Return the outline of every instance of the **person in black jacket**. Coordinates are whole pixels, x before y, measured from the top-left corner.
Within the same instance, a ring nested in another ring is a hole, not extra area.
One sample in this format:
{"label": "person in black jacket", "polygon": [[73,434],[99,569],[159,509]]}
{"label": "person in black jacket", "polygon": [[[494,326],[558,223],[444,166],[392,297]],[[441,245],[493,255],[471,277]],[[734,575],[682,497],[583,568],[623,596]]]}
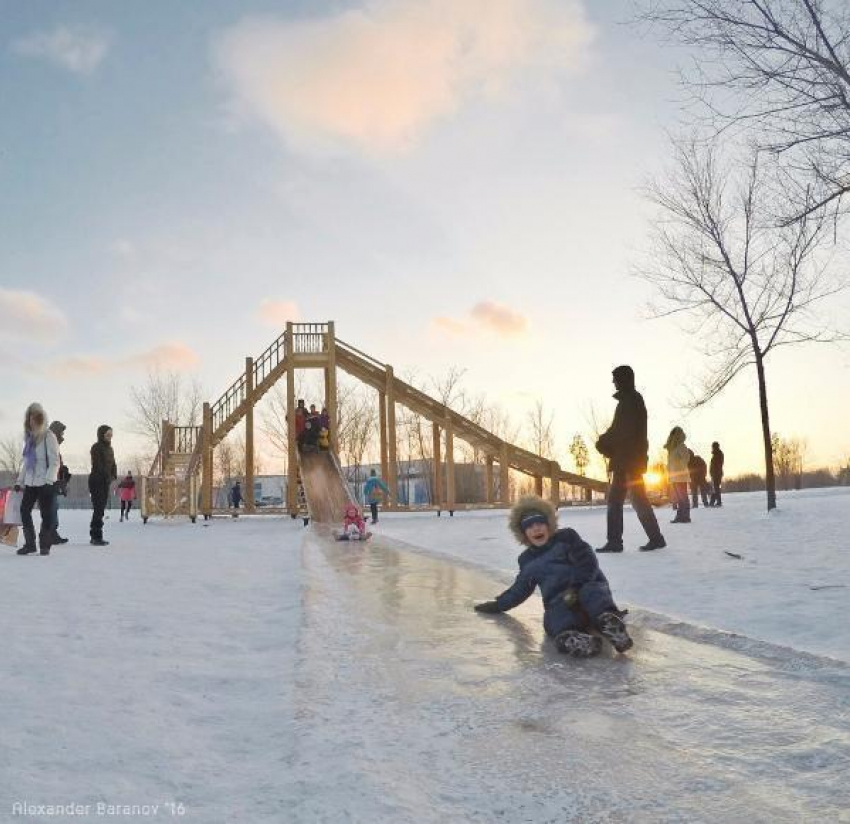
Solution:
{"label": "person in black jacket", "polygon": [[93,444],[90,451],[91,459],[91,470],[88,481],[93,510],[90,528],[90,544],[97,546],[105,546],[109,543],[103,539],[103,521],[104,513],[108,499],[110,484],[117,479],[117,468],[111,443],[113,434],[112,428],[104,424],[97,428],[97,442]]}
{"label": "person in black jacket", "polygon": [[612,424],[607,431],[600,436],[596,444],[597,450],[608,459],[612,475],[608,495],[607,528],[607,542],[596,552],[623,552],[623,505],[628,494],[649,541],[639,549],[646,551],[662,548],[667,545],[660,531],[656,517],[647,497],[643,477],[648,463],[647,412],[642,396],[636,391],[634,373],[630,366],[622,365],[614,369],[612,373],[616,392],[613,396],[618,402]]}
{"label": "person in black jacket", "polygon": [[692,508],[698,508],[700,496],[702,499],[703,506],[708,507],[709,505],[707,476],[708,468],[703,458],[697,454],[691,453],[691,457],[688,464],[689,476],[690,476],[691,502]]}
{"label": "person in black jacket", "polygon": [[516,539],[527,548],[518,557],[520,571],[513,585],[493,600],[475,604],[475,610],[484,613],[498,613],[510,610],[522,603],[539,587],[544,604],[544,631],[553,638],[559,651],[577,657],[587,657],[600,653],[602,644],[600,636],[590,634],[589,630],[595,629],[611,642],[619,653],[634,646],[612,597],[607,579],[600,569],[592,548],[572,528],[558,529],[556,512],[552,504],[536,496],[524,496],[511,509],[509,526]]}
{"label": "person in black jacket", "polygon": [[721,450],[719,443],[715,441],[712,444],[712,456],[710,461],[709,470],[713,486],[712,496],[709,505],[713,507],[718,507],[722,506],[721,499],[721,485],[723,476],[724,454]]}
{"label": "person in black jacket", "polygon": [[[68,491],[68,485],[71,477],[71,473],[63,461],[61,451],[59,451],[59,466],[57,480],[54,484],[55,492],[53,506],[53,535],[52,544],[57,545],[68,543],[68,538],[60,536],[58,532],[59,522],[58,518],[59,504],[59,496],[67,497]],[[63,442],[66,425],[60,421],[55,420],[50,423],[49,427],[56,437],[59,447]]]}

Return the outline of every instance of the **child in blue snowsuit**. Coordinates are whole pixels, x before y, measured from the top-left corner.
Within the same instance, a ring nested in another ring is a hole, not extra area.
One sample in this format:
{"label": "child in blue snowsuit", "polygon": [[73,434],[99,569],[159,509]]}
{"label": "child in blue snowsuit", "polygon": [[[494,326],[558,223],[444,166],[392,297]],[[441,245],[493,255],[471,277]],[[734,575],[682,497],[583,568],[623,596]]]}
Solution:
{"label": "child in blue snowsuit", "polygon": [[607,579],[600,569],[593,549],[571,528],[558,529],[556,512],[552,504],[536,496],[527,496],[519,500],[511,510],[509,526],[518,541],[527,547],[518,558],[520,571],[514,583],[494,600],[476,604],[475,611],[487,613],[498,613],[510,610],[522,603],[539,587],[544,604],[544,631],[552,638],[561,652],[578,657],[586,657],[598,654],[603,644],[599,636],[590,634],[589,629],[596,629],[609,640],[618,652],[624,652],[633,645],[611,593]]}

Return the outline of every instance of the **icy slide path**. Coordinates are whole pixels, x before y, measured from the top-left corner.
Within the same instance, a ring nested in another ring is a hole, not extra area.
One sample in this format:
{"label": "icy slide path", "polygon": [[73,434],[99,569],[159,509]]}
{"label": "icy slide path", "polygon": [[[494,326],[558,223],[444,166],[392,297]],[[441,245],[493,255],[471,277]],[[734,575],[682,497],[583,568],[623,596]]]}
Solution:
{"label": "icy slide path", "polygon": [[563,659],[543,638],[539,602],[533,599],[512,614],[489,619],[470,612],[474,600],[493,593],[493,579],[433,557],[393,549],[392,542],[376,538],[364,549],[334,545],[309,534],[303,551],[303,624],[296,681],[296,753],[293,768],[300,789],[292,818],[299,821],[464,822],[468,821],[693,822],[850,821],[850,668],[823,659],[775,656],[776,648],[756,644],[761,653],[746,654],[635,626],[636,649],[627,657],[577,661]]}

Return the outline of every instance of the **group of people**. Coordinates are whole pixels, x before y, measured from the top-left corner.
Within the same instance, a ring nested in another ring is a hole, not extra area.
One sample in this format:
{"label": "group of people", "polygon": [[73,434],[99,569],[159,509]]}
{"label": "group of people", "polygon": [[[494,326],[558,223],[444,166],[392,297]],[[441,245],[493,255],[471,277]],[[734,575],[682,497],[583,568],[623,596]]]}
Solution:
{"label": "group of people", "polygon": [[[717,440],[712,443],[712,455],[709,466],[702,457],[690,450],[686,444],[686,435],[681,427],[677,426],[671,430],[665,445],[668,455],[668,478],[671,488],[673,505],[677,511],[672,523],[691,523],[691,508],[698,508],[700,499],[705,507],[722,507],[721,492],[723,472],[724,455]],[[707,481],[710,472],[712,484],[711,489]],[[690,486],[691,500],[687,494]]]}
{"label": "group of people", "polygon": [[[52,546],[67,543],[68,539],[60,536],[58,519],[59,497],[67,495],[71,473],[63,462],[60,447],[67,427],[59,421],[48,422],[47,414],[40,403],[32,403],[27,408],[24,420],[24,438],[21,467],[14,488],[18,492],[23,491],[20,509],[21,524],[24,536],[24,545],[16,551],[19,556],[37,553],[49,556]],[[88,479],[88,486],[93,509],[90,527],[90,543],[95,546],[108,546],[103,537],[103,522],[111,484],[118,479],[112,443],[113,429],[105,424],[97,428],[97,440],[90,449],[91,469]],[[117,486],[121,500],[121,521],[128,519],[135,495],[135,481],[129,471]],[[32,512],[37,503],[42,518],[37,542]]]}
{"label": "group of people", "polygon": [[320,413],[313,403],[307,410],[304,399],[298,399],[295,411],[295,422],[296,440],[299,447],[303,449],[328,449],[330,445],[330,415],[324,406]]}

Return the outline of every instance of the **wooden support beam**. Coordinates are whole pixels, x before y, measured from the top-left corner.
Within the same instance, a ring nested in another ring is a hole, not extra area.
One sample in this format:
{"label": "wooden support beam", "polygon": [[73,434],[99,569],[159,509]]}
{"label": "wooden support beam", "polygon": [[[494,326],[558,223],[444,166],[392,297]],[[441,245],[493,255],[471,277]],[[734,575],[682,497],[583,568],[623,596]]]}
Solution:
{"label": "wooden support beam", "polygon": [[494,459],[492,455],[486,455],[485,472],[485,497],[486,503],[491,504],[494,502],[494,480],[493,469]]}
{"label": "wooden support beam", "polygon": [[204,402],[203,406],[202,429],[202,484],[201,505],[202,513],[206,519],[212,514],[213,503],[212,499],[213,485],[213,458],[212,435],[212,414],[210,402]]}
{"label": "wooden support beam", "polygon": [[379,411],[380,453],[381,475],[383,479],[389,478],[388,442],[387,431],[387,411],[386,392],[383,390],[379,390]]}
{"label": "wooden support beam", "polygon": [[534,477],[534,482],[535,494],[542,497],[543,493],[543,477],[538,475]]}
{"label": "wooden support beam", "polygon": [[510,503],[509,476],[509,446],[507,442],[503,442],[501,451],[500,462],[500,502],[506,505]]}
{"label": "wooden support beam", "polygon": [[441,509],[443,501],[442,488],[441,442],[440,428],[438,423],[432,421],[432,497],[431,504]]}
{"label": "wooden support beam", "polygon": [[287,412],[286,417],[287,425],[288,447],[287,487],[287,508],[290,514],[294,516],[297,512],[297,446],[295,426],[295,391],[293,357],[294,352],[292,322],[287,322],[285,334],[285,356],[290,364],[286,370],[287,393]]}
{"label": "wooden support beam", "polygon": [[456,485],[454,455],[454,435],[448,411],[446,409],[446,423],[445,427],[446,439],[446,507],[450,512],[454,512],[456,501]]}
{"label": "wooden support beam", "polygon": [[550,501],[557,511],[560,500],[560,476],[561,470],[558,462],[553,460],[551,463],[550,476]]}
{"label": "wooden support beam", "polygon": [[391,504],[398,504],[398,476],[396,430],[396,416],[394,374],[391,366],[386,366],[386,385],[385,389],[387,408],[388,469],[386,481],[390,491]]}
{"label": "wooden support beam", "polygon": [[335,325],[333,321],[328,321],[327,344],[328,360],[325,369],[325,380],[326,388],[325,401],[330,423],[330,429],[329,436],[331,449],[336,452],[338,448],[338,437],[339,427],[337,393]]}
{"label": "wooden support beam", "polygon": [[254,363],[252,357],[246,357],[245,366],[246,396],[245,402],[247,406],[245,418],[246,422],[245,427],[245,506],[247,512],[255,512],[254,479],[255,458],[254,445]]}

